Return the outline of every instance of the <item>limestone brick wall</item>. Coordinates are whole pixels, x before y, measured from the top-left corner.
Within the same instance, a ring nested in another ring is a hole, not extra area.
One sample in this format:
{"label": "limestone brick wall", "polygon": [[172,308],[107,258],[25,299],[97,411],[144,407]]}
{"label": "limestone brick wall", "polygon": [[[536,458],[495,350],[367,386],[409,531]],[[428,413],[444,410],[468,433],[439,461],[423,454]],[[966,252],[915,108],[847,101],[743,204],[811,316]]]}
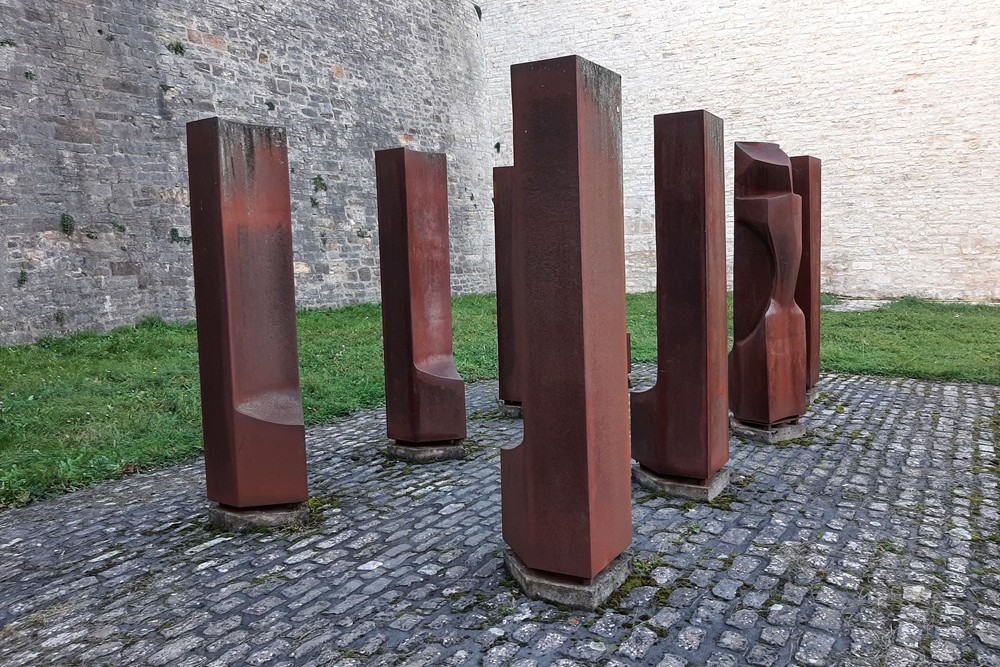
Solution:
{"label": "limestone brick wall", "polygon": [[705,107],[726,122],[730,268],[732,252],[732,143],[737,140],[778,142],[790,155],[811,154],[824,160],[823,290],[870,297],[913,295],[938,299],[1000,300],[1000,134],[1000,11],[995,0],[843,0],[720,0],[712,3],[687,0],[483,0],[482,7],[492,113],[496,164],[511,164],[509,66],[513,63],[576,53],[621,73],[623,80],[626,215],[629,289],[645,291],[654,287],[652,117],[657,114]]}
{"label": "limestone brick wall", "polygon": [[405,145],[449,154],[454,289],[459,293],[492,290],[493,263],[490,142],[480,16],[469,0],[341,0],[220,0],[212,3],[189,0],[0,0],[0,344],[27,342],[40,336],[84,329],[104,330],[152,315],[187,321],[194,313],[184,127],[187,121],[211,116],[286,127],[289,135],[298,306],[329,306],[379,299],[377,236],[373,149]]}

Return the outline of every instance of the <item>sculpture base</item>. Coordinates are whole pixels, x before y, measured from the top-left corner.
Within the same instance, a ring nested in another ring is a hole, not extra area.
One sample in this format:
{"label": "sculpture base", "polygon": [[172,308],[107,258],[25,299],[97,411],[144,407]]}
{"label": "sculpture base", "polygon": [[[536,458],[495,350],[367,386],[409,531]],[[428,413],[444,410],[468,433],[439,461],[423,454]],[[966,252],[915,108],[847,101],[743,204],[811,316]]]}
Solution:
{"label": "sculpture base", "polygon": [[498,410],[499,414],[505,417],[516,418],[523,418],[522,405],[518,403],[510,403],[501,399],[498,402]]}
{"label": "sculpture base", "polygon": [[641,487],[658,494],[705,502],[710,502],[720,495],[730,482],[730,473],[728,469],[724,468],[711,478],[701,483],[696,480],[681,478],[663,477],[635,462],[632,467],[632,477]]}
{"label": "sculpture base", "polygon": [[210,505],[207,511],[208,524],[217,529],[229,532],[247,532],[270,528],[278,528],[305,524],[309,518],[309,509],[305,503],[282,505],[263,508],[253,508],[243,509],[215,504]]}
{"label": "sculpture base", "polygon": [[807,433],[804,424],[792,423],[769,427],[749,425],[732,418],[730,422],[731,432],[736,435],[741,435],[753,440],[761,441],[772,444],[788,441],[803,437]]}
{"label": "sculpture base", "polygon": [[506,550],[504,556],[505,565],[512,576],[527,597],[586,611],[594,611],[610,597],[628,578],[632,572],[632,555],[626,551],[618,557],[593,579],[587,580],[576,580],[570,577],[528,568],[512,551]]}
{"label": "sculpture base", "polygon": [[463,459],[465,455],[463,440],[448,440],[444,441],[421,443],[408,443],[400,441],[390,442],[387,446],[385,452],[390,457],[409,462],[420,463]]}
{"label": "sculpture base", "polygon": [[807,390],[806,394],[807,406],[811,406],[815,402],[820,392],[819,386],[813,386]]}

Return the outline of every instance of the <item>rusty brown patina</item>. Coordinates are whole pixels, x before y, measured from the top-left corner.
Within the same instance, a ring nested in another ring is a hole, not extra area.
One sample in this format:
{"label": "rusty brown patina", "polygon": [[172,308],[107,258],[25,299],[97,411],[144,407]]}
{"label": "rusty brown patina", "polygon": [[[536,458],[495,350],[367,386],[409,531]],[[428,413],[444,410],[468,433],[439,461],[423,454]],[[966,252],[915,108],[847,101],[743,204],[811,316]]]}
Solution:
{"label": "rusty brown patina", "polygon": [[768,427],[795,422],[805,412],[806,348],[805,317],[794,299],[801,255],[801,198],[792,192],[792,172],[789,158],[776,144],[737,142],[735,146],[734,329],[734,345],[729,358],[730,407],[736,420],[752,426]]}
{"label": "rusty brown patina", "polygon": [[802,198],[802,255],[795,293],[795,300],[804,314],[806,322],[806,388],[810,389],[818,383],[820,371],[820,358],[821,262],[821,160],[811,156],[797,156],[791,158],[793,181],[793,191]]}
{"label": "rusty brown patina", "polygon": [[449,244],[447,164],[445,155],[417,152],[406,147],[375,152],[378,210],[387,430],[388,436],[404,446],[434,446],[463,440],[466,436],[465,385],[454,363]]}
{"label": "rusty brown patina", "polygon": [[513,167],[496,167],[493,172],[494,185],[495,241],[498,353],[499,399],[507,404],[521,404],[520,382],[517,367],[517,325],[524,318],[515,315],[514,278],[515,270],[514,263],[516,255],[513,246],[514,213],[513,208]]}
{"label": "rusty brown patina", "polygon": [[512,66],[512,84],[515,168],[514,173],[515,247],[523,253],[524,278],[514,289],[526,312],[518,350],[522,370],[524,441],[516,447],[502,451],[501,462],[503,537],[527,568],[590,581],[626,550],[632,539],[628,401],[626,368],[624,235],[620,75],[574,56]]}
{"label": "rusty brown patina", "polygon": [[641,466],[661,476],[706,482],[725,466],[729,457],[728,434],[725,199],[723,120],[701,110],[655,116],[654,125],[657,279],[657,383],[650,389],[631,393],[632,456]]}
{"label": "rusty brown patina", "polygon": [[205,459],[208,497],[219,504],[241,509],[300,503],[308,499],[303,417],[298,364],[287,144],[284,129],[246,125],[213,118],[187,124],[194,269]]}

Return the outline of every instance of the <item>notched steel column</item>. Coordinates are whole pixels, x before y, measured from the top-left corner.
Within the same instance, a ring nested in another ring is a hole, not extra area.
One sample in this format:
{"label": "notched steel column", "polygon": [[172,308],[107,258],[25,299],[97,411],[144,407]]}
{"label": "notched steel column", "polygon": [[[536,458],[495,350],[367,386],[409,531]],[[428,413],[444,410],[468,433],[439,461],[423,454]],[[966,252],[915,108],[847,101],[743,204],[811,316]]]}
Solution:
{"label": "notched steel column", "polygon": [[208,498],[224,506],[241,510],[300,503],[308,499],[303,417],[298,365],[290,203],[286,136],[283,129],[246,125],[213,118],[189,123],[187,129],[197,323]]}
{"label": "notched steel column", "polygon": [[448,188],[446,156],[399,148],[375,152],[376,165],[387,426],[389,437],[397,442],[389,448],[390,454],[412,460],[461,458],[461,442],[466,436],[465,386],[453,359],[448,212]]}
{"label": "notched steel column", "polygon": [[[518,352],[523,368],[522,385],[524,441],[501,455],[503,534],[515,557],[507,562],[523,587],[531,575],[570,577],[591,587],[583,596],[604,594],[596,590],[624,572],[621,557],[632,540],[628,403],[626,367],[623,203],[620,76],[581,58],[569,57],[512,66],[514,157],[515,248],[524,254],[524,283],[513,287],[522,294],[525,314]],[[576,606],[588,606],[591,602],[552,596],[551,590],[536,595]],[[611,567],[613,578],[600,579]]]}
{"label": "notched steel column", "polygon": [[726,255],[723,120],[701,110],[655,116],[654,124],[657,278],[657,382],[652,388],[631,394],[632,456],[640,464],[634,475],[642,485],[675,495],[710,500],[724,488],[726,479],[716,478],[729,459],[727,354]]}

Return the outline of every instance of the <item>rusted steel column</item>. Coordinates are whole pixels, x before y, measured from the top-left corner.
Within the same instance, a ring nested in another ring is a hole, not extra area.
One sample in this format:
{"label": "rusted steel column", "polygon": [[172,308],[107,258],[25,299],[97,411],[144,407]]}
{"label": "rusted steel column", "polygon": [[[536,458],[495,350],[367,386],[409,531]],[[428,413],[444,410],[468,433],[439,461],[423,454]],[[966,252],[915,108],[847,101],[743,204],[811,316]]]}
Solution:
{"label": "rusted steel column", "polygon": [[767,428],[796,421],[805,412],[805,318],[794,298],[801,254],[801,198],[792,192],[791,160],[776,144],[737,142],[735,146],[734,346],[729,358],[730,406],[736,420],[748,425]]}
{"label": "rusted steel column", "polygon": [[631,394],[632,456],[642,467],[662,477],[685,478],[702,484],[713,478],[728,462],[727,321],[725,202],[723,120],[701,110],[655,116],[654,124],[657,278],[657,382],[652,388]]}
{"label": "rusted steel column", "polygon": [[821,160],[811,156],[791,157],[793,181],[793,191],[802,198],[802,257],[795,292],[795,300],[804,314],[806,322],[806,389],[811,389],[818,383],[820,371],[821,241]]}
{"label": "rusted steel column", "polygon": [[518,350],[526,372],[523,385],[524,439],[519,446],[501,451],[503,537],[526,568],[586,580],[594,578],[620,556],[632,540],[628,404],[626,368],[624,250],[620,76],[577,56],[512,66],[515,173],[516,247],[524,253],[525,281],[514,289],[522,290],[527,317],[523,321],[523,347]]}
{"label": "rusted steel column", "polygon": [[494,184],[495,241],[499,382],[499,399],[503,405],[521,405],[520,384],[517,369],[517,327],[519,319],[515,313],[513,229],[514,222],[513,199],[513,167],[498,167],[493,170]]}
{"label": "rusted steel column", "polygon": [[[388,436],[403,447],[416,448],[411,452],[414,458],[421,458],[433,450],[458,446],[466,436],[465,385],[455,366],[453,355],[448,212],[448,188],[446,156],[400,148],[376,151],[376,168],[386,401]],[[446,453],[430,458],[454,458]]]}
{"label": "rusted steel column", "polygon": [[304,502],[308,498],[303,418],[298,365],[290,203],[286,136],[283,129],[246,125],[213,118],[187,124],[195,289],[208,498],[222,505],[242,509]]}

